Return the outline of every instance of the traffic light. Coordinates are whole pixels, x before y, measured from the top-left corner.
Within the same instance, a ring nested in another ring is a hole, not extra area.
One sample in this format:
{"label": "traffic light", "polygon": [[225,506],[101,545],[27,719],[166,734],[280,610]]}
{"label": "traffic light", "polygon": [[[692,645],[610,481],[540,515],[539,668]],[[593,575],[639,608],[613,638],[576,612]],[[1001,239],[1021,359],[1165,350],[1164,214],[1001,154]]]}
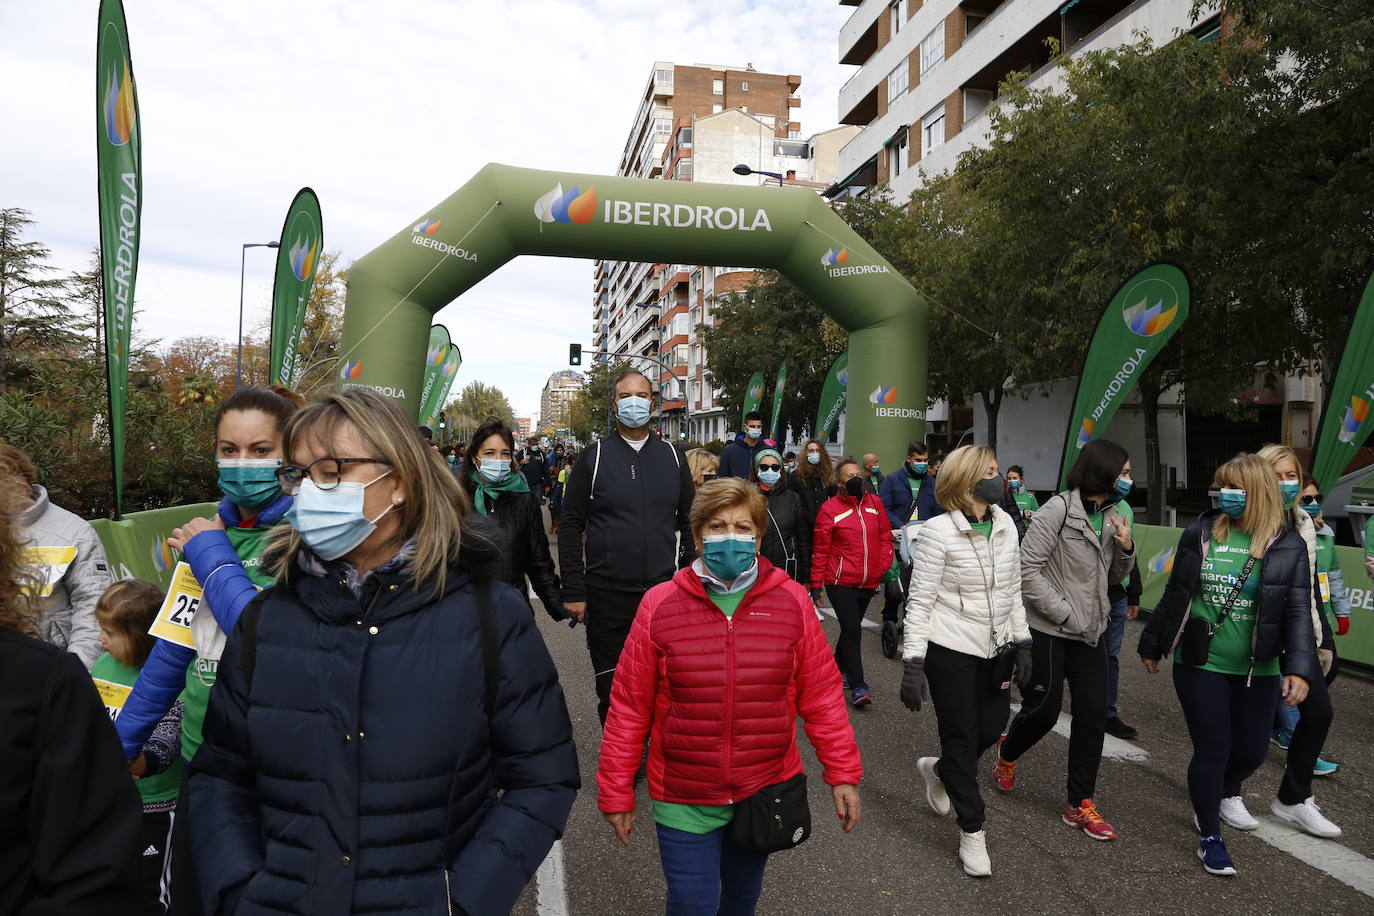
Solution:
{"label": "traffic light", "polygon": [[580,366],[582,361],[582,346],[576,342],[569,345],[569,364],[575,366]]}

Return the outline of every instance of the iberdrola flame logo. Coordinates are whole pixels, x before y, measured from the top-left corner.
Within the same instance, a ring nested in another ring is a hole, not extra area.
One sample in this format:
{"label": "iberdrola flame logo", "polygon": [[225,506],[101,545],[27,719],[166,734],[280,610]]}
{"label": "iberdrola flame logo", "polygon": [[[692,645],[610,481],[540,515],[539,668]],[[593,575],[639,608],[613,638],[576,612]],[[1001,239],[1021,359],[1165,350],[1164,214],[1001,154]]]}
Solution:
{"label": "iberdrola flame logo", "polygon": [[839,384],[843,386],[847,386],[848,380],[848,376],[847,367],[838,373],[836,377]]}
{"label": "iberdrola flame logo", "polygon": [[434,220],[422,220],[413,227],[413,233],[420,234],[433,235],[437,234],[441,227],[441,220],[436,219]]}
{"label": "iberdrola flame logo", "polygon": [[1350,405],[1346,409],[1338,435],[1338,440],[1343,443],[1349,443],[1353,441],[1357,433],[1369,415],[1369,402],[1358,396],[1352,396]]}
{"label": "iberdrola flame logo", "polygon": [[1077,449],[1082,449],[1091,439],[1095,427],[1095,423],[1092,419],[1084,418],[1078,435],[1077,444]]}
{"label": "iberdrola flame logo", "polygon": [[534,214],[543,223],[555,222],[564,224],[571,223],[581,225],[587,224],[594,218],[597,199],[594,185],[589,187],[585,192],[580,191],[579,186],[575,185],[565,193],[560,182],[553,190],[542,196],[534,203]]}
{"label": "iberdrola flame logo", "polygon": [[339,377],[343,380],[355,380],[360,378],[362,374],[362,360],[355,362],[351,362],[345,361],[340,370]]}
{"label": "iberdrola flame logo", "polygon": [[1165,548],[1164,550],[1150,558],[1148,562],[1148,567],[1152,572],[1168,574],[1172,572],[1174,565],[1175,552],[1173,548]]}
{"label": "iberdrola flame logo", "polygon": [[895,386],[880,386],[868,397],[871,404],[892,404],[896,402],[897,396]]}
{"label": "iberdrola flame logo", "polygon": [[446,361],[441,370],[441,375],[446,378],[452,377],[457,371],[459,361],[456,354]]}
{"label": "iberdrola flame logo", "polygon": [[293,273],[297,280],[304,281],[311,276],[315,267],[318,250],[318,241],[312,241],[309,236],[305,235],[294,242],[288,251],[288,258]]}
{"label": "iberdrola flame logo", "polygon": [[122,74],[114,70],[109,75],[103,103],[105,128],[108,141],[115,146],[121,146],[127,144],[131,138],[136,118],[133,83],[128,63],[126,59],[122,63]]}
{"label": "iberdrola flame logo", "polygon": [[1168,328],[1172,323],[1178,311],[1177,302],[1165,311],[1162,297],[1152,306],[1148,306],[1148,299],[1143,299],[1134,306],[1127,308],[1123,311],[1123,318],[1128,328],[1134,333],[1143,337],[1152,337]]}
{"label": "iberdrola flame logo", "polygon": [[763,387],[762,383],[757,383],[748,389],[748,397],[752,400],[756,400],[761,399]]}
{"label": "iberdrola flame logo", "polygon": [[432,366],[438,367],[446,357],[448,349],[447,345],[441,344],[436,347],[432,348],[427,351],[426,364]]}
{"label": "iberdrola flame logo", "polygon": [[167,543],[165,536],[159,535],[153,539],[150,552],[154,567],[161,572],[167,572],[175,565],[176,559],[174,551]]}
{"label": "iberdrola flame logo", "polygon": [[821,259],[821,265],[825,266],[842,265],[848,262],[849,254],[846,248],[842,247],[837,249],[828,249]]}

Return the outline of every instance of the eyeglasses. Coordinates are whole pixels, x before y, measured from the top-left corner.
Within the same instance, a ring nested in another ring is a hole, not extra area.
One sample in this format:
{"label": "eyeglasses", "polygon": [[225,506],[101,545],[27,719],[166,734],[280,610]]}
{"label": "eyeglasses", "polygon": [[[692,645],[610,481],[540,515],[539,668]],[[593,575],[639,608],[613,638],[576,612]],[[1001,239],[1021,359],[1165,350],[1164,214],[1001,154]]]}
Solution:
{"label": "eyeglasses", "polygon": [[390,466],[390,462],[380,458],[323,457],[312,462],[307,466],[283,465],[276,470],[276,477],[283,489],[289,494],[294,494],[306,478],[312,480],[317,488],[327,491],[336,488],[341,481],[344,465],[358,463],[376,463]]}
{"label": "eyeglasses", "polygon": [[1322,494],[1317,494],[1315,495],[1305,495],[1300,497],[1300,503],[1306,505],[1319,504],[1322,500]]}
{"label": "eyeglasses", "polygon": [[781,469],[781,465],[775,464],[760,464],[757,468],[761,471],[777,471]]}

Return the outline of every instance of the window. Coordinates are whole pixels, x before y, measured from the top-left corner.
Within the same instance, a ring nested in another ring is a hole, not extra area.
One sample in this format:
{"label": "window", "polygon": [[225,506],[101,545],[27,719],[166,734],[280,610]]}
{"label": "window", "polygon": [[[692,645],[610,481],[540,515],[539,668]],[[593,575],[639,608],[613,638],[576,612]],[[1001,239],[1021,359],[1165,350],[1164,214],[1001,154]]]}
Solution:
{"label": "window", "polygon": [[921,75],[925,74],[943,61],[944,57],[944,23],[936,26],[921,42]]}
{"label": "window", "polygon": [[908,155],[908,133],[905,129],[900,132],[900,136],[896,138],[887,146],[889,162],[889,180],[898,177],[906,166]]}
{"label": "window", "polygon": [[922,152],[925,156],[941,145],[944,141],[944,131],[945,113],[944,106],[941,105],[926,115],[922,120]]}
{"label": "window", "polygon": [[909,64],[904,58],[899,65],[891,72],[887,78],[889,104],[907,91],[909,83]]}
{"label": "window", "polygon": [[795,140],[800,139],[801,135],[801,130],[789,130],[788,135],[789,139]]}
{"label": "window", "polygon": [[688,351],[689,349],[687,345],[675,345],[671,350],[670,365],[674,367],[686,367],[688,364]]}
{"label": "window", "polygon": [[890,18],[891,33],[895,35],[899,32],[909,17],[909,4],[908,0],[895,0],[889,8]]}
{"label": "window", "polygon": [[1190,32],[1200,42],[1208,42],[1220,40],[1221,35],[1221,17],[1217,16],[1202,23]]}
{"label": "window", "polygon": [[719,103],[714,103],[712,106],[712,114],[717,114],[722,112],[722,105]]}
{"label": "window", "polygon": [[712,79],[712,95],[723,95],[724,91],[724,79]]}
{"label": "window", "polygon": [[674,71],[670,69],[656,69],[654,77],[655,89],[666,94],[671,94],[674,87]]}
{"label": "window", "polygon": [[691,181],[693,176],[692,166],[693,162],[691,158],[686,158],[679,160],[676,167],[675,174],[676,180],[685,181]]}
{"label": "window", "polygon": [[971,12],[966,14],[965,18],[966,22],[966,29],[965,34],[971,33],[986,19],[986,15],[982,13],[973,13]]}
{"label": "window", "polygon": [[741,82],[741,91],[745,92],[749,91],[749,82],[746,80]]}
{"label": "window", "polygon": [[658,136],[666,137],[671,133],[672,123],[670,118],[655,118],[653,126],[654,134]]}

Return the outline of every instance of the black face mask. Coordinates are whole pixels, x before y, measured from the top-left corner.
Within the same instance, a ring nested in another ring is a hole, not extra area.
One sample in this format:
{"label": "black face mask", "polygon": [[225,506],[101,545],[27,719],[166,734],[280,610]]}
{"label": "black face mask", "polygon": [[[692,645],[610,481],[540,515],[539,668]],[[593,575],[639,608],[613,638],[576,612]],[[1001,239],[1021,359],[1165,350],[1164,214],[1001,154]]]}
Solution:
{"label": "black face mask", "polygon": [[991,505],[1000,504],[1005,490],[1004,478],[1000,476],[982,479],[976,485],[973,491],[975,497]]}
{"label": "black face mask", "polygon": [[861,476],[855,476],[846,481],[844,486],[847,493],[854,498],[858,499],[863,495],[864,489],[864,484]]}

